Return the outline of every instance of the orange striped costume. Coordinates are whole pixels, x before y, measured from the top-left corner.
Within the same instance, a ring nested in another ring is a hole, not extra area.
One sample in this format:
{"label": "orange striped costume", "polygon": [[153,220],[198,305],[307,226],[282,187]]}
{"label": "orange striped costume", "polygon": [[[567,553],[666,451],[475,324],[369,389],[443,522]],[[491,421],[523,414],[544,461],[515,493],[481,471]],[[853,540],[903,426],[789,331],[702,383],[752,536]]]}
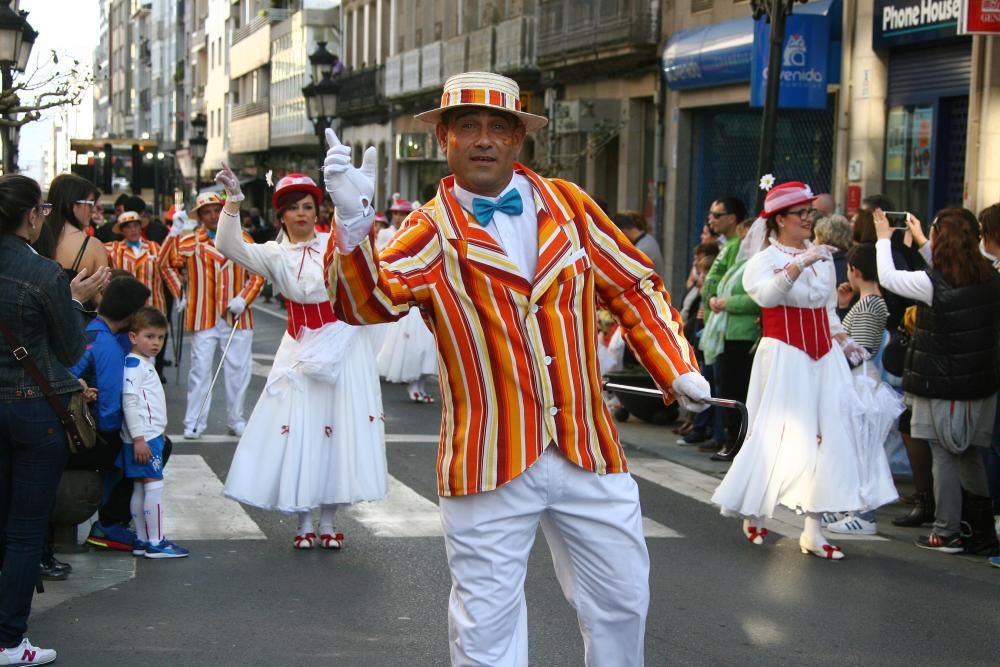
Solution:
{"label": "orange striped costume", "polygon": [[[216,249],[214,242],[203,227],[199,227],[193,233],[169,237],[165,243],[158,261],[163,268],[186,269],[187,289],[187,306],[185,312],[185,331],[200,331],[213,328],[220,317],[226,317],[229,301],[236,296],[241,296],[249,306],[263,288],[264,279],[229,260]],[[164,282],[176,299],[181,297],[182,284],[177,272],[163,271]],[[241,330],[253,330],[253,319],[252,310],[247,307],[239,319]],[[244,240],[253,244],[252,238],[244,232]]]}
{"label": "orange striped costume", "polygon": [[130,273],[151,291],[151,297],[146,304],[166,313],[166,302],[163,285],[163,272],[168,271],[174,275],[174,280],[180,280],[174,268],[158,264],[158,258],[161,253],[161,246],[157,243],[142,239],[139,251],[130,248],[125,241],[116,241],[104,245],[109,255],[110,266],[115,269],[123,269]]}
{"label": "orange striped costume", "polygon": [[569,460],[589,471],[608,473],[627,471],[624,454],[601,393],[597,354],[596,299],[602,299],[624,327],[625,337],[663,390],[679,375],[697,370],[693,350],[683,337],[680,317],[648,259],[626,239],[588,196],[570,182],[543,179],[518,163],[514,168],[531,180],[538,217],[539,259],[534,283],[527,281],[490,235],[459,205],[452,194],[453,176],[443,179],[436,198],[408,217],[400,232],[382,253],[375,252],[371,236],[350,254],[338,251],[332,239],[327,252],[328,288],[337,316],[352,324],[386,322],[405,316],[411,304],[420,306],[438,346],[443,409],[441,437],[437,460],[439,495],[461,496],[495,489],[521,474],[538,459],[547,445],[554,442]]}

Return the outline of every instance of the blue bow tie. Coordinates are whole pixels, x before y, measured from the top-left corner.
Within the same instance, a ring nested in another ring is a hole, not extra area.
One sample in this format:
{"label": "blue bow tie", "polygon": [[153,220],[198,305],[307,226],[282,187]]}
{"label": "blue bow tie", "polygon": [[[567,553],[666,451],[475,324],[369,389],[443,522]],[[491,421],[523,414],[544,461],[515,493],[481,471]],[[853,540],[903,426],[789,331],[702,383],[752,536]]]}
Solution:
{"label": "blue bow tie", "polygon": [[127,241],[127,246],[135,250],[139,250],[141,247],[141,241]]}
{"label": "blue bow tie", "polygon": [[480,224],[485,227],[492,221],[495,212],[499,211],[511,216],[521,214],[523,210],[523,203],[520,194],[516,189],[512,189],[504,195],[494,202],[484,198],[473,198],[473,215]]}

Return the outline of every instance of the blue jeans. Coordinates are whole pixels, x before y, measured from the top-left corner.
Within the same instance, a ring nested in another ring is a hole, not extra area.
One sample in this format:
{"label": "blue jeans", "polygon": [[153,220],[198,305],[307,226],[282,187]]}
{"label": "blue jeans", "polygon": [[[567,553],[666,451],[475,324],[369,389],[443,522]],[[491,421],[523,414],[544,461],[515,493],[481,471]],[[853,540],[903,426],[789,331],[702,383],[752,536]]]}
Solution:
{"label": "blue jeans", "polygon": [[19,645],[26,630],[39,567],[43,543],[60,478],[68,457],[67,435],[45,397],[36,399],[0,401],[0,533],[5,543],[2,568],[0,572],[0,647],[7,648]]}

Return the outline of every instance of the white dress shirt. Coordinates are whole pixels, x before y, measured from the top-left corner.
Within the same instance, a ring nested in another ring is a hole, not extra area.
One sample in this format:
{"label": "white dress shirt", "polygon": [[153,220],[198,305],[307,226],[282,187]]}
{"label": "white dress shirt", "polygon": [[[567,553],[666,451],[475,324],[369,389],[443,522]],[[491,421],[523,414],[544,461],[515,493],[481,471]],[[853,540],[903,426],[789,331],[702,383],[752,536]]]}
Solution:
{"label": "white dress shirt", "polygon": [[[521,174],[514,173],[509,183],[497,197],[488,197],[472,193],[455,184],[453,194],[460,204],[469,212],[473,212],[473,200],[478,197],[494,202],[515,187],[520,194],[523,206],[522,213],[513,217],[500,211],[496,211],[491,222],[484,228],[503,249],[508,258],[517,266],[522,276],[530,282],[534,281],[538,258],[538,221],[533,189],[529,180]],[[478,224],[473,216],[471,224]]]}

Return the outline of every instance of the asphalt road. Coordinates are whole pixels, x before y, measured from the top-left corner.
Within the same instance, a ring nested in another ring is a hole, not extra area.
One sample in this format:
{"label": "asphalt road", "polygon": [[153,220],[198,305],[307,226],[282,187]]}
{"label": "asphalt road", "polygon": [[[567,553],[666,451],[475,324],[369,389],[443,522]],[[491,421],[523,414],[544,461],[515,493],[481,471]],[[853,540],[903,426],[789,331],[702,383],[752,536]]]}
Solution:
{"label": "asphalt road", "polygon": [[[177,501],[174,521],[193,555],[184,560],[152,561],[109,552],[90,552],[66,557],[78,568],[67,582],[50,582],[46,593],[37,597],[28,635],[35,644],[58,649],[61,665],[447,665],[447,602],[450,583],[441,536],[434,534],[434,461],[440,406],[411,404],[400,385],[383,385],[388,461],[398,507],[415,514],[402,522],[377,509],[346,512],[339,521],[348,541],[342,552],[293,551],[294,518],[217,500],[236,445],[234,438],[175,443],[178,469],[198,478],[202,495],[193,502]],[[721,518],[697,490],[714,482],[709,476],[680,467],[635,450],[630,454],[641,490],[651,561],[651,601],[646,640],[646,665],[1000,665],[1000,570],[985,567],[984,561],[923,552],[898,539],[845,542],[848,558],[835,564],[799,554],[795,540],[775,534],[763,548],[743,541],[736,522]],[[583,665],[583,647],[575,616],[558,587],[544,538],[540,533],[532,553],[526,585],[532,665]],[[258,312],[254,349],[256,369],[249,397],[258,396],[283,327],[278,308],[265,305],[274,315]],[[169,432],[179,433],[185,396],[168,368]],[[221,391],[216,392],[208,434],[224,434]]]}

